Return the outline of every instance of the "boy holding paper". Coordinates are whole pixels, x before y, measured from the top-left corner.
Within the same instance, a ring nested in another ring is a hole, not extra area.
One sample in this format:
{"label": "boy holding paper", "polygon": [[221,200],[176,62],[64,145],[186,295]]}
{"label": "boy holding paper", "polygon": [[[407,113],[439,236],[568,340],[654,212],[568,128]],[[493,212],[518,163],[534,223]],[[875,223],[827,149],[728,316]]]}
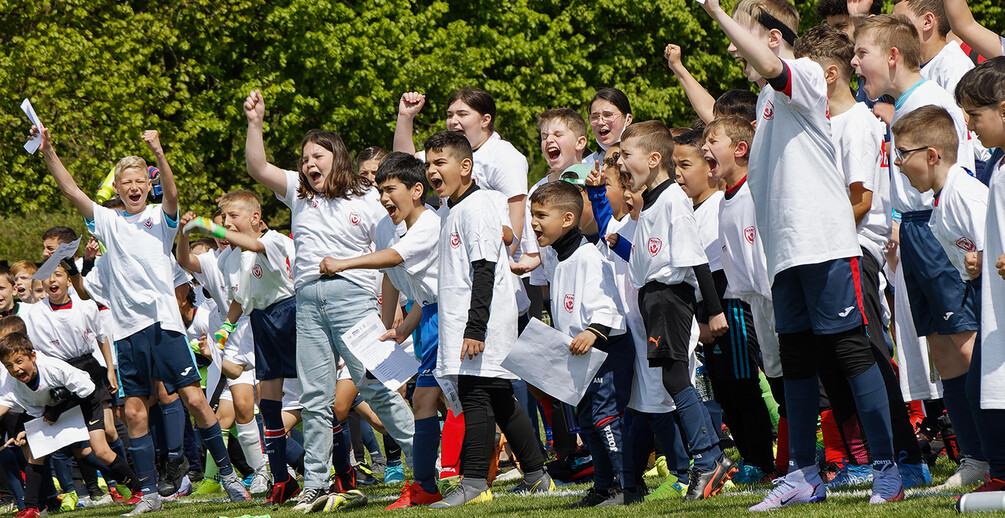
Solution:
{"label": "boy holding paper", "polygon": [[[79,406],[86,424],[90,445],[81,442],[71,445],[74,455],[101,471],[109,473],[118,481],[129,488],[133,495],[127,504],[136,504],[142,497],[142,489],[138,478],[124,458],[110,449],[105,439],[102,406],[95,392],[95,385],[87,373],[57,359],[37,354],[26,333],[14,332],[0,338],[0,359],[13,380],[8,391],[0,396],[0,418],[14,406],[24,410],[26,416],[44,419],[46,423],[53,424],[62,414],[75,406]],[[17,438],[28,460],[25,472],[25,508],[17,517],[39,517],[39,496],[43,481],[49,475],[46,471],[45,457],[36,458],[24,442],[23,423],[18,423],[20,432]]]}
{"label": "boy holding paper", "polygon": [[327,263],[332,273],[359,268],[380,269],[385,272],[382,290],[383,300],[397,301],[399,291],[415,303],[400,325],[393,327],[396,304],[382,305],[382,321],[388,330],[381,339],[394,339],[400,344],[418,328],[421,361],[412,402],[415,421],[415,434],[413,440],[413,469],[415,481],[405,485],[398,500],[386,508],[390,509],[431,504],[443,499],[437,487],[435,463],[440,439],[440,430],[437,409],[441,391],[433,373],[437,360],[438,341],[437,280],[440,219],[435,212],[426,209],[425,163],[412,155],[395,151],[383,159],[376,173],[375,182],[381,195],[380,200],[389,215],[378,223],[375,241],[377,252],[349,259],[333,259]]}
{"label": "boy holding paper", "polygon": [[531,195],[532,228],[545,256],[545,272],[552,295],[552,315],[555,328],[573,337],[569,351],[574,355],[584,355],[593,347],[611,353],[594,376],[583,398],[576,407],[582,436],[593,455],[594,469],[594,485],[583,499],[569,508],[600,507],[629,504],[641,500],[633,474],[624,472],[622,458],[624,449],[622,416],[631,394],[634,358],[634,343],[626,328],[612,264],[605,260],[599,249],[585,241],[578,224],[585,204],[577,186],[563,181],[544,184]]}

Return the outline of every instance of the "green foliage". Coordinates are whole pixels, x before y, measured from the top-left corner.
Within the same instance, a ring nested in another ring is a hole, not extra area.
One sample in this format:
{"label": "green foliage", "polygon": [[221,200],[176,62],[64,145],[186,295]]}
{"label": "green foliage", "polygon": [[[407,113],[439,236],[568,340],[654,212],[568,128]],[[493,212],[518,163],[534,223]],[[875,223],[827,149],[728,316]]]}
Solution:
{"label": "green foliage", "polygon": [[[371,144],[390,147],[398,98],[407,90],[426,92],[427,105],[416,121],[417,140],[444,127],[445,101],[456,88],[472,84],[491,92],[498,102],[497,129],[530,158],[533,177],[544,173],[534,115],[550,107],[569,106],[585,114],[587,103],[597,88],[616,85],[630,95],[636,120],[659,118],[672,125],[688,125],[695,116],[661,55],[667,42],[682,45],[685,63],[714,96],[729,88],[749,88],[726,49],[727,41],[708,16],[691,0],[630,1],[626,0],[487,0],[471,3],[436,0],[292,0],[284,3],[243,0],[134,1],[70,0],[31,2],[0,0],[0,121],[0,169],[0,214],[43,215],[64,204],[40,157],[22,151],[28,124],[18,108],[21,98],[30,97],[41,120],[51,128],[56,150],[85,191],[92,193],[119,157],[136,154],[153,159],[140,137],[144,129],[157,128],[178,179],[183,206],[204,214],[211,211],[219,194],[236,187],[254,188],[264,199],[267,222],[279,228],[288,222],[288,211],[245,173],[243,155],[246,121],[240,105],[250,89],[263,88],[267,107],[266,145],[271,160],[283,168],[295,166],[300,138],[310,128],[325,127],[339,132],[353,153]],[[979,19],[998,32],[1005,32],[1002,8],[998,0],[976,0],[971,3]],[[812,2],[799,1],[804,28],[817,23]]]}

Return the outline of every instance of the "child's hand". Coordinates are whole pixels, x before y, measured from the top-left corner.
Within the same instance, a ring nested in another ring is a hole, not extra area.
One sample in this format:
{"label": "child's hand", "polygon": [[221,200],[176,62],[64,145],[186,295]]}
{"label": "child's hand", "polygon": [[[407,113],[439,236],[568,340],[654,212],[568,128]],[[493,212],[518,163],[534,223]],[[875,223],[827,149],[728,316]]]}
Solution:
{"label": "child's hand", "polygon": [[114,366],[109,366],[107,370],[107,376],[109,383],[109,388],[114,392],[118,392],[118,381],[116,373]]}
{"label": "child's hand", "polygon": [[1005,280],[1005,254],[1000,256],[996,262],[995,266],[998,270],[999,275]]}
{"label": "child's hand", "polygon": [[710,318],[708,323],[712,337],[716,337],[721,336],[727,332],[729,327],[724,313],[720,313]]}
{"label": "child's hand", "polygon": [[874,105],[873,110],[874,115],[881,119],[886,125],[891,126],[892,124],[892,120],[895,110],[894,105],[886,102],[879,102]]}
{"label": "child's hand", "polygon": [[392,339],[397,343],[401,343],[411,335],[407,334],[400,334],[396,325],[390,329],[387,330],[384,334],[380,336],[379,341],[384,341]]}
{"label": "child's hand", "polygon": [[423,94],[416,92],[408,92],[403,94],[400,100],[398,110],[400,116],[404,116],[410,118],[414,118],[421,110],[424,105],[425,97]]}
{"label": "child's hand", "polygon": [[518,276],[523,275],[527,273],[532,270],[526,265],[511,260],[509,261],[511,272]]}
{"label": "child's hand", "polygon": [[264,119],[265,109],[263,96],[259,90],[252,90],[249,94],[244,103],[244,111],[250,123],[262,123]]}
{"label": "child's hand", "polygon": [[577,356],[586,354],[591,349],[597,338],[596,334],[590,331],[583,331],[575,336],[570,344],[569,349],[572,355]]}
{"label": "child's hand", "polygon": [[978,251],[976,252],[970,252],[965,254],[965,265],[967,272],[973,280],[981,276],[982,262],[982,251]]}
{"label": "child's hand", "polygon": [[9,438],[1,447],[0,445],[0,450],[2,450],[8,447],[13,444],[14,444],[15,440],[15,438]]}
{"label": "child's hand", "polygon": [[183,227],[191,221],[198,217],[194,212],[188,211],[179,219],[178,224]]}
{"label": "child's hand", "polygon": [[699,342],[702,344],[710,344],[714,342],[714,338],[712,336],[711,330],[708,324],[698,322],[699,330]]}
{"label": "child's hand", "polygon": [[198,342],[198,353],[204,357],[212,359],[212,352],[210,348],[210,344],[208,339],[206,333],[202,333]]}
{"label": "child's hand", "polygon": [[41,135],[41,140],[39,150],[44,152],[51,148],[51,138],[48,129],[45,128],[44,125],[40,128],[32,124],[29,134],[29,141]]}
{"label": "child's hand", "polygon": [[485,346],[484,341],[480,341],[472,339],[466,338],[463,340],[460,358],[463,361],[466,354],[468,359],[472,359],[483,352]]}
{"label": "child's hand", "polygon": [[345,270],[348,265],[347,261],[331,258],[333,257],[326,257],[320,262],[319,270],[322,275],[328,276],[332,276]]}
{"label": "child's hand", "polygon": [[598,160],[595,164],[594,170],[590,172],[585,180],[585,184],[588,186],[593,186],[595,187],[603,185],[603,181],[604,179],[600,171],[600,163]]}
{"label": "child's hand", "polygon": [[159,135],[157,130],[146,130],[143,135],[142,138],[147,144],[153,152],[155,156],[163,154],[163,150],[161,144],[159,140]]}
{"label": "child's hand", "polygon": [[667,45],[664,52],[664,56],[667,60],[669,69],[672,69],[681,64],[682,54],[680,46],[671,43]]}
{"label": "child's hand", "polygon": [[612,234],[607,234],[605,238],[608,244],[609,248],[614,249],[617,245],[620,238],[619,234],[615,233],[610,233]]}
{"label": "child's hand", "polygon": [[722,11],[718,0],[697,0],[708,13],[714,15],[718,11]]}
{"label": "child's hand", "polygon": [[100,246],[97,240],[92,236],[85,247],[84,252],[84,258],[90,260],[95,259],[100,251]]}
{"label": "child's hand", "polygon": [[26,444],[26,432],[24,431],[20,431],[22,432],[19,432],[14,440],[14,444],[18,446],[22,446]]}

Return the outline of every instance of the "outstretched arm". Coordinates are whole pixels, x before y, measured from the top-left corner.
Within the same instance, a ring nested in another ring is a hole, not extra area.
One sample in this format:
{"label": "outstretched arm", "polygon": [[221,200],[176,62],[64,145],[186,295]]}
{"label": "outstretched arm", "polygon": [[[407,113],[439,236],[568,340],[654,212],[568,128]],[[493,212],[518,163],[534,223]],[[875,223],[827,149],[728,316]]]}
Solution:
{"label": "outstretched arm", "polygon": [[766,80],[774,79],[782,74],[784,70],[784,66],[781,60],[771,49],[729,16],[720,6],[718,0],[704,0],[703,7],[721,27],[729,39],[748,63],[752,67]]}
{"label": "outstretched arm", "polygon": [[265,110],[264,100],[259,90],[253,90],[244,102],[244,108],[248,121],[248,129],[246,141],[246,165],[251,176],[257,181],[279,195],[285,197],[287,192],[287,179],[283,170],[268,162],[264,146],[263,125]]}
{"label": "outstretched arm", "polygon": [[1001,37],[976,21],[965,0],[945,0],[945,8],[948,20],[952,31],[968,45],[982,55],[988,58],[996,57],[1002,55],[1003,50]]}
{"label": "outstretched arm", "polygon": [[715,99],[707,91],[690,73],[682,63],[681,48],[674,44],[669,44],[665,49],[664,55],[668,62],[668,66],[680,83],[694,110],[704,123],[709,123],[714,119],[713,110]]}
{"label": "outstretched arm", "polygon": [[[224,226],[213,223],[209,218],[201,217],[194,217],[182,226],[182,233],[187,234],[194,232],[198,232],[211,235],[219,239],[225,239],[233,246],[239,247],[245,251],[250,251],[258,253],[265,252],[265,245],[256,237],[228,229]],[[182,267],[189,268],[183,262]]]}
{"label": "outstretched arm", "polygon": [[414,125],[414,118],[423,107],[425,100],[425,96],[417,92],[406,92],[400,99],[397,118],[393,140],[393,151],[397,151],[412,154],[416,153],[413,137]]}
{"label": "outstretched arm", "polygon": [[190,246],[188,234],[184,232],[185,226],[191,221],[198,217],[191,211],[184,214],[179,220],[179,226],[184,230],[179,233],[179,237],[175,255],[177,260],[182,267],[192,273],[201,273],[201,266],[197,258],[190,251]]}
{"label": "outstretched arm", "polygon": [[33,125],[30,131],[30,137],[34,138],[41,134],[40,149],[48,169],[65,197],[70,201],[86,220],[93,221],[94,217],[93,210],[93,202],[78,186],[53,149],[49,132],[44,126],[40,128]]}
{"label": "outstretched arm", "polygon": [[163,190],[162,205],[162,209],[164,213],[175,218],[178,214],[178,192],[171,169],[159,140],[159,135],[157,130],[147,130],[142,137],[154,154],[160,171],[160,176],[161,186]]}

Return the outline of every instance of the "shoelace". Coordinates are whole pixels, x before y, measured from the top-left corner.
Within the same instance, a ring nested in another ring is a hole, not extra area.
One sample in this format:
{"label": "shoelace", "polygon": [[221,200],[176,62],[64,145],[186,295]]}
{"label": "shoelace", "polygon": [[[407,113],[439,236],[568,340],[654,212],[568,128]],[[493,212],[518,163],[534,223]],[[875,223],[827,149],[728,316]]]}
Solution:
{"label": "shoelace", "polygon": [[881,472],[879,477],[874,477],[874,483],[878,483],[878,487],[875,488],[880,495],[886,497],[890,497],[894,496],[894,493],[898,491],[898,486],[900,485],[900,481],[897,477],[889,476],[881,476],[886,474],[893,469],[892,465]]}

